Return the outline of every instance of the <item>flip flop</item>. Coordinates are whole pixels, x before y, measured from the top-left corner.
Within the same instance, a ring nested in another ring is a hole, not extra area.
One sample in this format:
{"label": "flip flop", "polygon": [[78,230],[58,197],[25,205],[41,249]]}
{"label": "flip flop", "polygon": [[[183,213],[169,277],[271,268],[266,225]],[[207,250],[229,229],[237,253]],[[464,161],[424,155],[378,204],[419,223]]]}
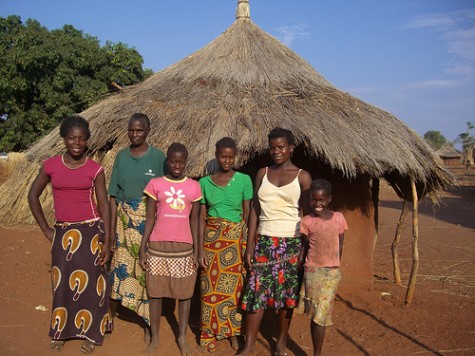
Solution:
{"label": "flip flop", "polygon": [[50,345],[49,347],[51,351],[53,351],[57,352],[62,351],[65,341],[61,340],[51,340]]}
{"label": "flip flop", "polygon": [[85,353],[86,354],[92,354],[95,349],[95,344],[92,343],[88,341],[84,341],[81,346],[80,348],[81,352]]}

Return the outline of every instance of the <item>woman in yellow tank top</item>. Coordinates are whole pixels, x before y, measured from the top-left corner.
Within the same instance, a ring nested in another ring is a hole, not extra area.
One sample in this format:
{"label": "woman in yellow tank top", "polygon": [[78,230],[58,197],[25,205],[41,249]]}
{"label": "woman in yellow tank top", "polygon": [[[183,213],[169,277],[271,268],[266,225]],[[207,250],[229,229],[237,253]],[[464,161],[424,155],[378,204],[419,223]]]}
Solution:
{"label": "woman in yellow tank top", "polygon": [[243,299],[242,308],[247,311],[246,332],[246,344],[238,355],[255,355],[255,341],[265,309],[278,309],[278,338],[273,355],[286,355],[285,349],[291,319],[299,297],[299,254],[301,250],[301,240],[299,231],[302,207],[307,207],[308,192],[311,182],[311,176],[307,171],[299,169],[292,163],[291,158],[295,145],[294,137],[291,131],[281,128],[275,128],[268,134],[269,144],[269,150],[274,164],[269,167],[261,168],[256,175],[254,200],[249,219],[249,232],[248,243],[245,255],[245,266],[249,274],[248,284]]}

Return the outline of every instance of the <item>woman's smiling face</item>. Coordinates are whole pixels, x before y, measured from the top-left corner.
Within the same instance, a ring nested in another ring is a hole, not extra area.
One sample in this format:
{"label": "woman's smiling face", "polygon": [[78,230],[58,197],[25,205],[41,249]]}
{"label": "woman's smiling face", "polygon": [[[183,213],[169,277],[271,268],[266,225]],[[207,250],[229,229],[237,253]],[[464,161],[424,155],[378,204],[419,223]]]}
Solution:
{"label": "woman's smiling face", "polygon": [[87,146],[88,140],[88,133],[86,129],[82,127],[73,126],[69,130],[64,138],[64,142],[68,155],[73,158],[81,158],[84,154]]}
{"label": "woman's smiling face", "polygon": [[276,165],[280,165],[286,162],[291,159],[291,154],[293,151],[294,146],[289,144],[285,137],[277,137],[269,140],[269,151],[272,159]]}

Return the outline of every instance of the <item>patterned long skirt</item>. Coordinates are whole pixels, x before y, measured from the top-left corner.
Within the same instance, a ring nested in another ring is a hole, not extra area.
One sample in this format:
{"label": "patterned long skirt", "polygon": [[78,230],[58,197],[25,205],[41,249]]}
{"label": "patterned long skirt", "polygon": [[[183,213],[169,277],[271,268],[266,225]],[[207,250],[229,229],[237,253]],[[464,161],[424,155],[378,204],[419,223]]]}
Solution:
{"label": "patterned long skirt", "polygon": [[139,251],[145,226],[146,208],[145,198],[140,200],[131,201],[127,203],[123,202],[118,202],[117,211],[117,221],[114,251],[111,263],[111,277],[112,285],[111,298],[120,301],[123,306],[135,312],[139,315],[150,325],[149,301],[146,289],[145,272],[141,267],[139,263]]}
{"label": "patterned long skirt", "polygon": [[301,247],[301,241],[300,237],[274,237],[262,235],[258,235],[254,252],[254,260],[252,264],[252,268],[243,298],[242,309],[252,312],[262,309],[275,308],[273,309],[288,308],[296,308],[299,297],[299,289],[301,281],[298,271],[298,258]]}
{"label": "patterned long skirt", "polygon": [[244,222],[236,223],[221,218],[208,218],[204,238],[204,248],[208,262],[208,268],[202,271],[200,278],[201,300],[201,333],[200,344],[212,351],[216,349],[215,341],[225,338],[242,334],[243,316],[244,312],[240,309],[245,273],[243,266],[243,252],[246,248],[247,236],[247,228]]}
{"label": "patterned long skirt", "polygon": [[55,235],[52,245],[52,276],[53,302],[50,332],[49,336],[55,340],[60,340],[74,338],[86,339],[98,345],[103,343],[105,333],[111,331],[111,320],[109,312],[109,300],[110,286],[105,268],[100,265],[100,256],[104,236],[102,223],[99,219],[80,223],[55,223]]}

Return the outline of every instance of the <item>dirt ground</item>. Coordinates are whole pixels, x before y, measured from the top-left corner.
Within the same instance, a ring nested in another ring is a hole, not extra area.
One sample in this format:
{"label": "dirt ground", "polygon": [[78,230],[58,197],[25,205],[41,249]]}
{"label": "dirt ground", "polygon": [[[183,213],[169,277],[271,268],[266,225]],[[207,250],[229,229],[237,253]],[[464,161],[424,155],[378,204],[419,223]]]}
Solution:
{"label": "dirt ground", "polygon": [[[334,326],[328,328],[324,345],[324,354],[331,355],[475,355],[475,186],[466,186],[444,193],[444,200],[439,208],[433,208],[427,199],[421,202],[419,222],[420,236],[420,266],[413,302],[409,307],[403,306],[406,288],[393,283],[391,252],[390,248],[402,204],[387,186],[383,185],[380,197],[380,234],[374,256],[374,290],[360,290],[346,279],[340,286],[333,315]],[[0,355],[50,355],[48,334],[51,300],[48,242],[36,227],[2,226],[0,230],[0,265],[3,275],[0,291]],[[94,355],[141,355],[145,347],[141,328],[122,315],[115,322],[115,330],[106,340],[103,346],[96,349]],[[291,325],[288,347],[288,355],[312,355],[308,320],[296,314]],[[174,335],[177,331],[177,323],[171,303],[165,310],[161,325],[160,345],[156,355],[180,355]],[[275,344],[276,322],[274,313],[266,313],[257,344],[258,355],[269,355]],[[407,283],[411,265],[411,216],[409,215],[405,224],[399,250],[403,283]],[[197,343],[199,323],[198,303],[194,302],[188,338],[196,354],[200,354]],[[67,342],[61,355],[83,355],[79,350],[81,341]],[[217,355],[233,355],[229,343],[225,340],[218,343]],[[41,306],[47,307],[46,311],[36,310]]]}

